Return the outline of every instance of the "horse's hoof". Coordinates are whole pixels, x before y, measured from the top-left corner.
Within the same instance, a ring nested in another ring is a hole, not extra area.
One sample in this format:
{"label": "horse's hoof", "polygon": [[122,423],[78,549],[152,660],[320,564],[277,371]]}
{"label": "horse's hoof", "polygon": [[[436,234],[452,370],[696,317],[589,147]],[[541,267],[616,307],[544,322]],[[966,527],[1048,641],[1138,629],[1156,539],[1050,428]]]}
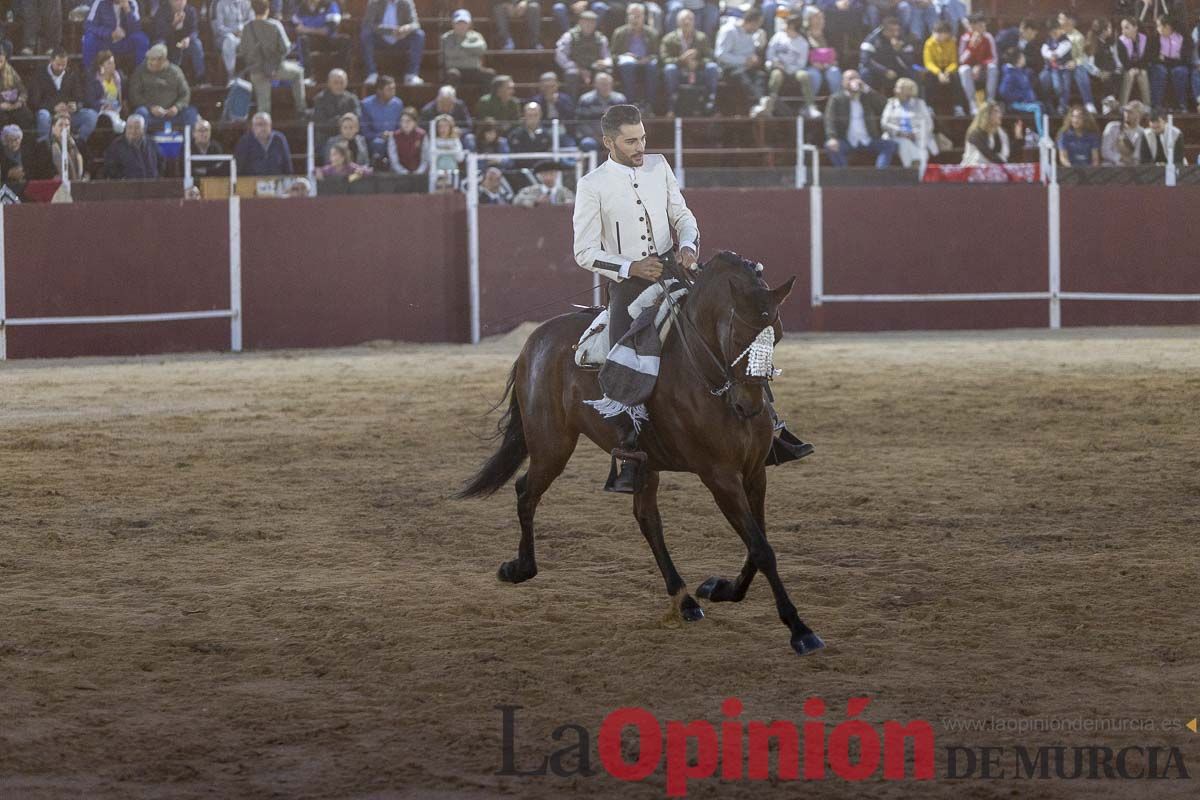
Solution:
{"label": "horse's hoof", "polygon": [[817,652],[825,647],[823,640],[813,632],[810,631],[801,635],[792,637],[791,642],[791,646],[797,654],[802,656]]}
{"label": "horse's hoof", "polygon": [[518,559],[502,563],[498,570],[497,576],[500,581],[512,583],[516,584],[530,579],[537,575],[537,571],[536,566],[529,568],[523,568]]}
{"label": "horse's hoof", "polygon": [[721,578],[714,576],[706,580],[696,591],[696,595],[702,599],[709,600],[713,602],[721,602],[729,599],[732,587],[731,582],[727,579]]}
{"label": "horse's hoof", "polygon": [[680,610],[680,614],[684,622],[695,622],[704,619],[704,612],[700,605],[692,598],[688,597],[681,603]]}

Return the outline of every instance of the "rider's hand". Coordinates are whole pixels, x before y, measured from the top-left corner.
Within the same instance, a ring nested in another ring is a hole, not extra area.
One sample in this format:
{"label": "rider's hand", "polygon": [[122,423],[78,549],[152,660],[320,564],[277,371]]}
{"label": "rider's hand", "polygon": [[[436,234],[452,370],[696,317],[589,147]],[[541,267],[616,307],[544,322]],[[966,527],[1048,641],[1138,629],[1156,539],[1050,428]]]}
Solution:
{"label": "rider's hand", "polygon": [[690,248],[681,248],[679,252],[679,259],[680,263],[685,269],[692,270],[697,269],[697,257],[695,251]]}
{"label": "rider's hand", "polygon": [[662,264],[657,256],[649,256],[631,264],[628,273],[630,277],[639,278],[652,281],[658,280],[662,273]]}

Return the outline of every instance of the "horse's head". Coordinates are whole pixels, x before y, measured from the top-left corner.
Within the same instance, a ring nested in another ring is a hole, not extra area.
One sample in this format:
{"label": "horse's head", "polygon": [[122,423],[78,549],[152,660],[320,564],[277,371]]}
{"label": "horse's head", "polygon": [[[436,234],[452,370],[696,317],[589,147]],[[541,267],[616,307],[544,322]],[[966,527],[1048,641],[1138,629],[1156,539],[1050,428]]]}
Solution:
{"label": "horse's head", "polygon": [[772,374],[771,349],[783,336],[778,311],[791,292],[796,279],[795,275],[776,289],[771,289],[762,277],[762,265],[725,250],[708,261],[702,269],[688,305],[694,304],[695,324],[721,361],[730,385],[727,396],[736,413],[748,419],[762,412],[766,402],[765,387]]}

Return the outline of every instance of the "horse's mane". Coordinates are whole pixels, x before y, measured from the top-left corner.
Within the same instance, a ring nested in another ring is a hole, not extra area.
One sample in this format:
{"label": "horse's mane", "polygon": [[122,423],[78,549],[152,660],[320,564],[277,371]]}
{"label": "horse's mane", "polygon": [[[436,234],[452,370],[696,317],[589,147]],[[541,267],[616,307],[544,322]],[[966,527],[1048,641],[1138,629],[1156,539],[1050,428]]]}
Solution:
{"label": "horse's mane", "polygon": [[696,278],[692,292],[698,294],[702,292],[720,276],[728,274],[729,270],[733,270],[735,274],[743,273],[752,283],[761,281],[762,264],[745,258],[733,251],[720,251],[706,262]]}

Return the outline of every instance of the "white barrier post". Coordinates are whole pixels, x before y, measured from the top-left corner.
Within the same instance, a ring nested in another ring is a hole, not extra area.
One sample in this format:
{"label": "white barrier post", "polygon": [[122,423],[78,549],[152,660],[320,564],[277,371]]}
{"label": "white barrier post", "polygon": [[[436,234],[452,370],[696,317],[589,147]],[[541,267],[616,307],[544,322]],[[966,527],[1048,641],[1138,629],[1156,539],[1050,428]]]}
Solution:
{"label": "white barrier post", "polygon": [[806,185],[807,179],[807,170],[805,158],[804,141],[804,117],[803,114],[796,116],[796,134],[795,138],[796,152],[796,157],[794,183],[794,188],[801,189]]}
{"label": "white barrier post", "polygon": [[316,192],[315,167],[315,125],[311,120],[307,126],[306,175],[309,181],[309,190],[310,196],[315,196]]}
{"label": "white barrier post", "polygon": [[1167,134],[1166,138],[1167,156],[1167,161],[1165,173],[1165,180],[1166,186],[1171,187],[1176,186],[1177,180],[1177,172],[1174,159],[1175,149],[1175,141],[1173,119],[1173,114],[1168,114],[1167,119]]}
{"label": "white barrier post", "polygon": [[6,211],[6,205],[0,204],[0,361],[7,360],[7,335],[6,282],[6,264],[4,219]]}
{"label": "white barrier post", "polygon": [[194,180],[192,175],[191,156],[191,149],[192,131],[191,126],[185,126],[184,133],[184,154],[183,159],[184,173],[183,184],[185,191],[191,188],[194,184]]}
{"label": "white barrier post", "polygon": [[803,152],[811,153],[813,160],[813,179],[810,191],[810,265],[811,302],[814,307],[823,305],[823,200],[820,182],[819,150],[813,145],[804,145]]}
{"label": "white barrier post", "polygon": [[560,146],[560,122],[557,117],[552,120],[552,148],[551,148],[555,161],[558,161]]}
{"label": "white barrier post", "polygon": [[1057,157],[1053,147],[1048,145],[1042,148],[1046,153],[1047,160],[1051,163],[1050,179],[1047,185],[1048,215],[1048,280],[1049,302],[1049,328],[1056,331],[1061,328],[1061,293],[1060,190],[1057,174]]}
{"label": "white barrier post", "polygon": [[231,330],[231,344],[230,348],[232,352],[241,352],[243,347],[242,292],[241,267],[241,238],[240,199],[234,192],[229,199],[229,263]]}
{"label": "white barrier post", "polygon": [[685,177],[683,161],[683,154],[682,118],[676,117],[674,123],[674,171],[676,179],[680,189],[685,188]]}
{"label": "white barrier post", "polygon": [[70,157],[69,159],[68,139],[70,135],[70,125],[63,132],[60,144],[60,175],[62,184],[69,192],[71,183],[69,165]]}
{"label": "white barrier post", "polygon": [[470,151],[467,155],[467,199],[468,253],[470,320],[470,334],[472,344],[478,344],[481,338],[480,319],[480,286],[478,192],[478,154]]}

